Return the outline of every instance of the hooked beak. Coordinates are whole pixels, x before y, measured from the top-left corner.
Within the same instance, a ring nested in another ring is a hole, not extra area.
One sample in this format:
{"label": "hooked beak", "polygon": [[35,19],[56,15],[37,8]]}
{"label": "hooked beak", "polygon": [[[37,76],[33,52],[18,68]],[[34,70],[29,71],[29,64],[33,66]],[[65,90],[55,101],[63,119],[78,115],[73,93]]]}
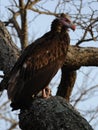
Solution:
{"label": "hooked beak", "polygon": [[71,28],[74,32],[76,28],[76,25],[72,23],[69,24],[69,28]]}
{"label": "hooked beak", "polygon": [[77,25],[73,24],[73,22],[69,21],[71,22],[67,22],[63,19],[60,19],[60,20],[67,28],[71,28],[74,32],[76,28],[76,26]]}
{"label": "hooked beak", "polygon": [[65,21],[63,22],[66,27],[71,28],[74,32],[76,28],[76,27],[75,23],[74,25],[73,22],[68,23],[68,22]]}

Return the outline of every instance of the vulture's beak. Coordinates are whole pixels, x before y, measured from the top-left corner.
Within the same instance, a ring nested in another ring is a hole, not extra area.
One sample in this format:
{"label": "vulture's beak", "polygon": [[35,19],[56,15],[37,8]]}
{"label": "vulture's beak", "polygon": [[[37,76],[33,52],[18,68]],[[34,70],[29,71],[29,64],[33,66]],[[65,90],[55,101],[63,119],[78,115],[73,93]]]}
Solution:
{"label": "vulture's beak", "polygon": [[63,21],[63,24],[67,27],[73,30],[74,32],[76,28],[76,25],[71,21]]}
{"label": "vulture's beak", "polygon": [[72,21],[67,19],[61,18],[60,20],[63,24],[64,25],[68,28],[71,28],[74,32],[76,28],[76,26]]}
{"label": "vulture's beak", "polygon": [[76,25],[71,22],[69,25],[69,29],[70,27],[74,32],[76,28]]}

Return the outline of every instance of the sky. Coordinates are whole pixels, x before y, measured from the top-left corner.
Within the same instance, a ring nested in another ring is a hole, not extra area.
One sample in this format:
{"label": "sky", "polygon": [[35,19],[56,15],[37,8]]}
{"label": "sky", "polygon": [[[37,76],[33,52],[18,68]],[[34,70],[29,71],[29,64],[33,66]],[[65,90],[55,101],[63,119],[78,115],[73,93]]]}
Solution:
{"label": "sky", "polygon": [[[51,24],[51,23],[54,18],[54,16],[50,16],[42,15],[38,16],[34,21],[34,18],[36,14],[32,14],[31,10],[30,12],[29,10],[28,20],[29,18],[29,26],[28,24],[29,32],[29,43],[30,43],[36,39],[41,36],[48,31],[49,31]],[[85,87],[93,86],[97,84],[98,84],[97,77],[98,73],[98,69],[96,67],[92,67],[86,68],[82,67],[81,69],[77,71],[78,73],[77,80],[72,94],[72,98],[74,96],[76,92],[77,92],[81,89],[80,87],[85,84],[83,84],[85,80],[88,81]],[[95,96],[94,94],[90,95],[90,100],[87,102],[84,101],[78,104],[77,103],[77,108],[82,110],[89,109],[89,108],[94,109],[94,107],[98,106],[97,100],[96,100],[98,97],[98,92],[96,95],[94,91]],[[5,7],[8,7],[10,4],[8,0],[0,0],[0,20],[4,20],[9,18],[10,17],[8,11],[5,11]],[[48,4],[43,5],[48,9],[53,11],[57,0],[49,0]],[[70,30],[70,35],[71,39],[76,39],[82,33],[76,30],[75,32],[71,31]],[[92,42],[88,44],[84,44],[81,46],[93,46],[98,47],[98,42]],[[91,12],[90,11],[89,8],[87,4],[86,3],[84,7],[85,7],[84,11],[87,13]],[[56,76],[53,81],[50,85],[54,83],[55,83],[55,79],[58,83],[58,75],[60,75],[60,70]],[[96,8],[94,9],[98,10],[98,3],[92,5],[92,8]],[[74,45],[76,41],[75,40],[71,40],[71,44],[73,44]],[[53,94],[55,94],[57,88],[53,88]],[[1,127],[0,130],[6,130],[5,128],[0,126]],[[90,2],[93,0],[86,0]],[[79,95],[77,93],[76,99]],[[0,121],[0,124],[4,123],[3,122]],[[17,46],[21,46],[18,44],[17,42]],[[68,8],[68,12],[70,9],[71,8]],[[75,9],[72,10],[75,12]],[[98,129],[98,127],[95,129],[96,130]],[[78,4],[78,0],[77,0],[77,4]],[[85,2],[85,0],[84,0],[84,4]],[[54,1],[55,1],[55,3],[54,5]],[[93,102],[93,107],[92,105]]]}

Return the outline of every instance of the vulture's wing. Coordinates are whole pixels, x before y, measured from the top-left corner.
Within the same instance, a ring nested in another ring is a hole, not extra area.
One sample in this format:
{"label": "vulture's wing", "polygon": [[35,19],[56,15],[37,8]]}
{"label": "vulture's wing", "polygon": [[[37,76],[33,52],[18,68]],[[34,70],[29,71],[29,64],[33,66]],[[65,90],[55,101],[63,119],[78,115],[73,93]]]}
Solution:
{"label": "vulture's wing", "polygon": [[[32,94],[36,94],[41,90],[48,85],[51,80],[56,73],[59,68],[62,64],[62,59],[64,56],[63,52],[61,51],[58,52],[60,53],[57,53],[61,45],[61,41],[56,37],[54,41],[50,40],[50,38],[44,38],[45,37],[38,39],[38,40],[26,48],[23,53],[20,57],[19,59],[12,70],[10,79],[8,83],[8,95],[10,99],[14,102],[18,102],[18,100],[22,102],[24,99],[25,101],[25,102],[30,100]],[[60,59],[61,57],[61,61],[60,63]],[[59,61],[58,59],[59,57]]]}

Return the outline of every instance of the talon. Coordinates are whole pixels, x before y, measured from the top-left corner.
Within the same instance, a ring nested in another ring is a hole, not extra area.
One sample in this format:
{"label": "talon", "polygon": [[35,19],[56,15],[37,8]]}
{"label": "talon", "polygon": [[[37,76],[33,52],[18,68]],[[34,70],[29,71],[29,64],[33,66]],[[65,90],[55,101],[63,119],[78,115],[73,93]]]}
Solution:
{"label": "talon", "polygon": [[46,88],[42,90],[42,97],[45,98],[49,98],[51,94],[51,91],[49,87],[46,87]]}

